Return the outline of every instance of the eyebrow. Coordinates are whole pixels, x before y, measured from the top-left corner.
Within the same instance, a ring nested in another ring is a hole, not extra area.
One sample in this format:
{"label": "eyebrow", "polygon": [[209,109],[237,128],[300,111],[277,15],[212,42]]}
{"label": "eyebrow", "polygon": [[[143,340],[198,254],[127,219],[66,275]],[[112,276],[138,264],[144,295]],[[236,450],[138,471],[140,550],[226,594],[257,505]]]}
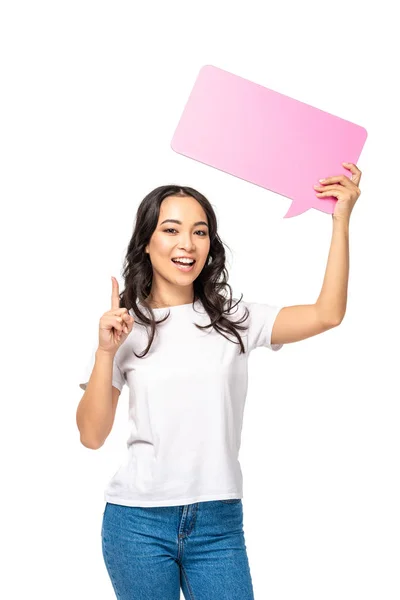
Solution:
{"label": "eyebrow", "polygon": [[[176,219],[167,219],[160,223],[160,226],[167,222],[170,222],[182,225],[182,222]],[[208,225],[206,222],[202,221],[199,221],[195,223],[194,222],[193,226],[206,225],[204,226],[208,227]]]}

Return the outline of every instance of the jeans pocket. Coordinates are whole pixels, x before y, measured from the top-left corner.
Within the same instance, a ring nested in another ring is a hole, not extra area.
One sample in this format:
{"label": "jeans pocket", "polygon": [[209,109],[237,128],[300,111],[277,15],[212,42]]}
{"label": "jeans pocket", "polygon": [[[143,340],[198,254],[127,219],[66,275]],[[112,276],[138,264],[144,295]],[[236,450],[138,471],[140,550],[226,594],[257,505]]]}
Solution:
{"label": "jeans pocket", "polygon": [[220,501],[223,503],[229,504],[233,504],[240,503],[241,502],[241,498],[235,498],[233,499],[224,499]]}

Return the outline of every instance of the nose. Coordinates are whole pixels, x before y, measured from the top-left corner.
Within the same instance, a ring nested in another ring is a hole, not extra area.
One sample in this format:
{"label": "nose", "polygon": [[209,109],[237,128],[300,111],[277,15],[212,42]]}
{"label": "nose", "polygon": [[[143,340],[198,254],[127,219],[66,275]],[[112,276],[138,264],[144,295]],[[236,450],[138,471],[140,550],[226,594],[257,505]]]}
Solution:
{"label": "nose", "polygon": [[180,249],[184,249],[187,253],[192,252],[195,246],[193,239],[192,239],[190,234],[182,234],[179,240],[179,244],[178,245]]}

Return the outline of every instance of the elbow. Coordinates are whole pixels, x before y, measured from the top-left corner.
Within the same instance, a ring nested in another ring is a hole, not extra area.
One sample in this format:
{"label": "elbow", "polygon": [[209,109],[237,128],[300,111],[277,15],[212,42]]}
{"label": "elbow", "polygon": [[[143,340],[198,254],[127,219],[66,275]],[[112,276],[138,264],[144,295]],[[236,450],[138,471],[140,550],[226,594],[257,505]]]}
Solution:
{"label": "elbow", "polygon": [[314,305],[317,319],[324,328],[329,329],[339,326],[343,320],[345,315],[345,307],[340,308],[338,307],[335,308],[331,306],[326,307],[318,300]]}
{"label": "elbow", "polygon": [[103,446],[104,442],[99,443],[96,441],[92,440],[88,440],[84,439],[81,435],[80,440],[81,444],[87,448],[90,449],[96,450]]}
{"label": "elbow", "polygon": [[330,321],[329,326],[331,328],[337,327],[342,323],[344,316],[340,316],[335,318]]}
{"label": "elbow", "polygon": [[79,418],[79,414],[77,410],[76,420],[76,424],[79,432],[80,438],[80,442],[85,448],[96,450],[100,448],[104,444],[105,438],[100,442],[94,432],[92,427],[89,428],[85,426],[82,421],[83,420]]}

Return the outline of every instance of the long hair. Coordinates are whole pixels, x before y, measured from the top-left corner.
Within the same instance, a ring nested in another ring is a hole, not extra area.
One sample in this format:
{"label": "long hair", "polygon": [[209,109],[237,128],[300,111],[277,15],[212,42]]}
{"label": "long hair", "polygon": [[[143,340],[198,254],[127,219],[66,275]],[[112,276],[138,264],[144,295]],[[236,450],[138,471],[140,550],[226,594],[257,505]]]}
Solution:
{"label": "long hair", "polygon": [[[246,306],[243,319],[233,322],[224,316],[242,300],[233,305],[231,287],[227,282],[229,277],[225,264],[225,250],[217,232],[217,219],[211,204],[206,197],[193,188],[175,185],[164,185],[156,188],[144,197],[138,208],[133,234],[129,243],[123,265],[123,275],[125,288],[119,295],[120,299],[119,306],[131,309],[138,319],[146,326],[150,326],[149,344],[141,355],[134,354],[139,358],[143,358],[148,352],[153,342],[157,324],[164,322],[169,317],[170,312],[162,319],[156,320],[152,309],[147,299],[152,287],[153,269],[149,254],[144,251],[157,225],[162,201],[169,196],[191,196],[201,204],[208,218],[210,242],[210,248],[207,260],[201,272],[193,283],[194,295],[193,303],[200,300],[211,321],[209,325],[202,326],[195,324],[198,329],[213,328],[231,342],[240,344],[240,353],[245,353],[244,345],[238,330],[247,330],[247,326],[239,324],[247,319],[249,312]],[[140,311],[137,305],[138,300],[150,313],[150,318]],[[224,333],[231,333],[237,338],[238,342],[229,339]],[[223,293],[229,290],[229,301],[225,298]],[[228,308],[224,309],[227,302]]]}

